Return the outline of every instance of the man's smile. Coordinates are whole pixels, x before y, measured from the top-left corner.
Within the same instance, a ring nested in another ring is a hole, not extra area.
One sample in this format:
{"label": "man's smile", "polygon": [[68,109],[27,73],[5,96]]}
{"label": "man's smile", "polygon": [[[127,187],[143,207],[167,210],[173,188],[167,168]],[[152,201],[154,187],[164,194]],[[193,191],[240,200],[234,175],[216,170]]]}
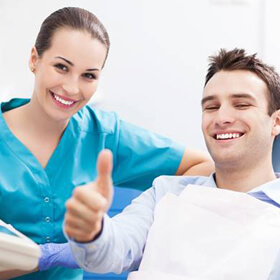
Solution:
{"label": "man's smile", "polygon": [[222,133],[218,133],[213,135],[213,137],[217,140],[225,140],[239,138],[244,135],[244,133],[236,132],[226,132]]}

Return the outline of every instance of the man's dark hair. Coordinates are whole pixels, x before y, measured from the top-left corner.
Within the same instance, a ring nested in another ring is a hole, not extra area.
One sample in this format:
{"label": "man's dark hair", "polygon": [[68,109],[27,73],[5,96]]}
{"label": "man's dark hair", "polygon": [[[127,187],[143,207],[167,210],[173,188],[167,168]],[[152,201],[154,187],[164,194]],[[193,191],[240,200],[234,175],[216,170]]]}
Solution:
{"label": "man's dark hair", "polygon": [[205,81],[205,87],[208,82],[217,72],[222,71],[245,70],[250,71],[254,73],[261,79],[265,82],[268,88],[269,93],[268,100],[268,114],[270,115],[277,110],[280,109],[280,78],[278,74],[274,68],[262,62],[260,59],[256,58],[256,54],[251,55],[247,55],[244,49],[239,49],[235,48],[235,49],[228,51],[221,49],[217,55],[211,56],[209,58],[210,61],[208,70]]}

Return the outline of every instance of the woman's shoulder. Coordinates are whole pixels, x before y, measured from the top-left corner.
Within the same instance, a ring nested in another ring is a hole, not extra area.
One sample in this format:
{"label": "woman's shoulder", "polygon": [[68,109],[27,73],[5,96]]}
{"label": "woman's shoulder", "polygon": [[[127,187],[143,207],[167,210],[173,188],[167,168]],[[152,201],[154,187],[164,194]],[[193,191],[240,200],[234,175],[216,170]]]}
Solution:
{"label": "woman's shoulder", "polygon": [[94,107],[94,105],[86,105],[75,114],[72,118],[76,125],[78,125],[81,130],[94,133],[115,133],[116,129],[118,129],[119,123],[119,118],[116,112],[102,110]]}
{"label": "woman's shoulder", "polygon": [[29,101],[30,103],[30,99],[26,98],[14,98],[7,101],[5,101],[1,102],[1,110],[3,113],[10,110],[15,109],[28,103]]}

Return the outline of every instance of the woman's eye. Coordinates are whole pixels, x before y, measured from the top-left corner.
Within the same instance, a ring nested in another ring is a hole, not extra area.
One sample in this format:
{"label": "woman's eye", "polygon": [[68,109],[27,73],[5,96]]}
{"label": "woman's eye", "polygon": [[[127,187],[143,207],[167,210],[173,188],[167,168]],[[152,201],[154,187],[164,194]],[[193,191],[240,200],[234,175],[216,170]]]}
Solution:
{"label": "woman's eye", "polygon": [[88,79],[92,80],[96,79],[96,76],[94,74],[90,73],[86,73],[82,75],[84,76],[84,77]]}
{"label": "woman's eye", "polygon": [[66,72],[67,70],[68,72],[68,67],[64,65],[59,63],[60,64],[55,64],[54,66],[58,69]]}

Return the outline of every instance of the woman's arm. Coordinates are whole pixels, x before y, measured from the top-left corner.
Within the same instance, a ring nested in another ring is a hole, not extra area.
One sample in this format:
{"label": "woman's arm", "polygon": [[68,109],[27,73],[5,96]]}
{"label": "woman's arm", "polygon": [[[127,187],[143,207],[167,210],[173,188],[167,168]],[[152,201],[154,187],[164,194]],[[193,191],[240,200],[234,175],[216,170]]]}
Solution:
{"label": "woman's arm", "polygon": [[179,166],[176,172],[176,175],[184,175],[195,176],[193,175],[207,176],[211,174],[214,170],[214,164],[212,160],[207,154],[197,150],[190,149],[186,149],[183,156]]}

